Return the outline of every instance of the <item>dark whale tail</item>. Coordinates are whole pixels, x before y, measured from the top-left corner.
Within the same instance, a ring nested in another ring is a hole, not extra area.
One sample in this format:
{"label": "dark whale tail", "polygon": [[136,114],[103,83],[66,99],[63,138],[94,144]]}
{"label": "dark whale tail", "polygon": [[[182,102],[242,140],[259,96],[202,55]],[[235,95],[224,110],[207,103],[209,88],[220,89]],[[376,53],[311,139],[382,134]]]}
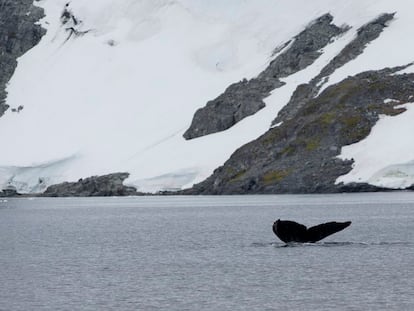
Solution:
{"label": "dark whale tail", "polygon": [[273,231],[279,239],[286,243],[291,242],[299,242],[304,243],[309,242],[313,243],[321,240],[330,235],[340,231],[344,229],[350,225],[352,221],[342,222],[330,222],[321,224],[308,228],[303,225],[293,221],[283,220],[278,219],[273,225]]}

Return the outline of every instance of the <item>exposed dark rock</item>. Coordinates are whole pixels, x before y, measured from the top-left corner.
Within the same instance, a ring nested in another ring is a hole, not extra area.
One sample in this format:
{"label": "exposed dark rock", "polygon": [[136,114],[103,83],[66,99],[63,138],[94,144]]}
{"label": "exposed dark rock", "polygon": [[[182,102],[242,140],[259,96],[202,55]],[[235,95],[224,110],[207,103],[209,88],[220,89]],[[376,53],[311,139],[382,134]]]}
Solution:
{"label": "exposed dark rock", "polygon": [[351,225],[351,221],[343,222],[330,222],[321,224],[308,228],[305,226],[296,222],[287,220],[281,220],[279,219],[273,223],[273,231],[277,237],[286,243],[292,242],[307,243],[314,243],[323,239],[329,236],[346,228]]}
{"label": "exposed dark rock", "polygon": [[288,49],[273,60],[270,64],[258,77],[262,79],[277,78],[281,78],[286,77],[303,69],[310,65],[322,55],[321,49],[327,45],[336,37],[342,34],[350,28],[348,27],[339,28],[332,23],[333,17],[329,14],[325,14],[313,22],[303,31],[294,38],[292,43]]}
{"label": "exposed dark rock", "polygon": [[78,197],[101,196],[116,196],[139,195],[134,187],[128,187],[123,185],[123,181],[129,176],[129,173],[115,173],[102,176],[95,176],[79,180],[78,182],[71,182],[73,183],[66,182],[48,187],[44,193],[40,196],[53,197]]}
{"label": "exposed dark rock", "polygon": [[60,19],[61,23],[64,28],[69,34],[66,40],[67,42],[70,38],[75,37],[79,37],[84,35],[90,32],[90,30],[81,30],[82,24],[83,24],[81,20],[76,17],[70,8],[70,3],[67,3],[64,8]]}
{"label": "exposed dark rock", "polygon": [[0,118],[9,107],[4,103],[7,95],[5,89],[8,82],[12,76],[17,65],[16,59],[21,56],[37,44],[45,33],[41,26],[36,24],[44,15],[43,9],[33,5],[34,0],[0,0]]}
{"label": "exposed dark rock", "polygon": [[228,87],[224,93],[214,100],[207,103],[205,107],[198,110],[195,114],[191,126],[184,135],[185,139],[190,139],[225,130],[231,127],[238,122],[246,117],[255,113],[265,106],[263,99],[269,95],[272,90],[283,85],[281,81],[277,79],[270,79],[266,81],[256,78],[248,81],[245,79]]}
{"label": "exposed dark rock", "polygon": [[335,37],[344,32],[347,28],[340,28],[331,23],[333,18],[330,14],[326,14],[313,22],[303,31],[295,37],[289,47],[272,61],[266,69],[255,78],[248,81],[245,79],[228,87],[225,92],[213,100],[208,102],[206,106],[197,110],[195,114],[190,127],[184,134],[184,138],[190,139],[222,131],[227,129],[246,117],[255,113],[265,106],[263,99],[270,95],[271,91],[285,84],[278,79],[288,76],[305,68],[313,63],[321,54],[320,50],[328,44]]}
{"label": "exposed dark rock", "polygon": [[70,9],[69,8],[70,3],[67,3],[61,15],[61,21],[62,25],[66,25],[67,24],[75,26],[79,24],[80,22],[74,15]]}
{"label": "exposed dark rock", "polygon": [[16,189],[15,188],[9,188],[5,189],[4,188],[1,192],[0,190],[0,197],[17,197],[21,195],[16,191]]}
{"label": "exposed dark rock", "polygon": [[380,15],[379,17],[358,29],[356,38],[346,45],[344,49],[325,66],[318,75],[311,80],[308,84],[299,85],[293,94],[288,104],[284,106],[278,114],[277,118],[272,123],[273,125],[294,117],[299,109],[309,100],[317,95],[319,91],[326,82],[328,77],[336,70],[357,57],[362,54],[368,44],[380,36],[383,30],[394,17],[395,14],[387,14]]}
{"label": "exposed dark rock", "polygon": [[[406,109],[394,106],[410,102],[414,91],[414,74],[399,74],[395,72],[404,67],[365,72],[349,78],[324,90],[318,97],[309,99],[297,111],[295,118],[285,120],[280,126],[272,128],[262,136],[238,149],[224,165],[216,170],[208,179],[185,192],[195,194],[283,193],[318,193],[384,190],[373,186],[364,184],[336,185],[335,182],[338,177],[347,173],[352,169],[352,160],[344,161],[338,158],[342,146],[358,142],[368,136],[373,126],[378,120],[380,114],[395,115],[402,113]],[[388,101],[384,103],[384,99],[395,99],[395,101]]]}
{"label": "exposed dark rock", "polygon": [[394,190],[389,188],[377,187],[369,184],[363,183],[352,183],[344,184],[342,183],[338,185],[338,188],[339,192],[353,193],[353,192],[357,193],[358,192],[387,192],[392,191]]}

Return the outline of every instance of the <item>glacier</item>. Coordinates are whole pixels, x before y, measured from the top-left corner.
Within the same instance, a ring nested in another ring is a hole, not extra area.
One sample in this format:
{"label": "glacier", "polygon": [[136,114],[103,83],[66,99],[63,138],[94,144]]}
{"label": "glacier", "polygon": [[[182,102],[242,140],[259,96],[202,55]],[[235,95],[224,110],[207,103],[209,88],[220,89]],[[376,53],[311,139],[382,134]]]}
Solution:
{"label": "glacier", "polygon": [[[130,172],[130,177],[125,182],[143,192],[184,189],[206,178],[238,148],[266,132],[280,109],[285,105],[298,85],[310,81],[355,35],[358,28],[384,12],[396,12],[396,18],[381,36],[367,47],[363,54],[330,75],[327,86],[360,72],[407,64],[414,60],[414,42],[411,37],[414,21],[411,15],[414,5],[407,1],[366,0],[362,1],[304,0],[209,1],[197,0],[108,0],[82,1],[42,0],[35,3],[45,10],[45,16],[40,22],[47,32],[38,45],[18,59],[18,66],[7,88],[7,104],[11,107],[0,120],[0,132],[7,133],[2,140],[3,150],[0,154],[0,188],[12,186],[22,193],[32,193],[44,190],[48,185],[116,172]],[[321,57],[309,67],[284,79],[285,85],[272,93],[265,101],[266,107],[227,130],[188,141],[182,137],[195,111],[220,93],[230,84],[259,74],[275,56],[273,50],[288,41],[315,19],[328,12],[333,15],[335,25],[351,25],[351,30],[325,48]],[[408,138],[413,118],[412,107],[406,113],[392,117],[384,117],[366,140],[344,148],[341,157],[355,159],[353,171],[337,180],[344,182],[364,181],[385,187],[398,188],[409,186],[414,180],[414,143]],[[62,24],[61,15],[66,8],[76,19],[78,23]],[[375,142],[378,131],[387,133],[388,149]],[[24,109],[18,113],[11,111],[22,105]],[[67,31],[69,25],[75,32]],[[410,66],[406,71],[414,72]]]}

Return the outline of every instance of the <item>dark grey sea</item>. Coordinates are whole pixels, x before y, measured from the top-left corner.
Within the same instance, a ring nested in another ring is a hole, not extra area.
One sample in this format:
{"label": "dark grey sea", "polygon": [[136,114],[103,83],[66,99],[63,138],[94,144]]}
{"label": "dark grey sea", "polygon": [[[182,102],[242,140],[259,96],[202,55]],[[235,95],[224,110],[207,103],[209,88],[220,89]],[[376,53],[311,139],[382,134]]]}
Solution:
{"label": "dark grey sea", "polygon": [[[314,195],[184,197],[178,196],[125,198],[39,199],[0,199],[0,311],[61,310],[219,310],[414,310],[414,192],[382,193]],[[350,227],[315,244],[298,244],[286,246],[272,233],[272,224],[277,218],[294,220],[309,226],[328,221],[353,221]]]}

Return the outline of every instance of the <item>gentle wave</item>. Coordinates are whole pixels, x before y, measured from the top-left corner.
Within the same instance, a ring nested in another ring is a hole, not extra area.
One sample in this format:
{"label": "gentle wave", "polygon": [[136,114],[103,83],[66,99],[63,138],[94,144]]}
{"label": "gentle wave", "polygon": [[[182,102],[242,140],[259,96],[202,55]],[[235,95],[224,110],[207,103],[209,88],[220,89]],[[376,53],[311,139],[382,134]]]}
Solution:
{"label": "gentle wave", "polygon": [[386,242],[388,241],[370,242],[363,242],[345,241],[340,242],[328,242],[306,243],[298,243],[292,242],[294,243],[272,242],[257,242],[251,243],[250,247],[270,247],[270,246],[278,248],[295,247],[327,247],[350,246],[397,246],[395,245],[402,246],[410,246],[414,245],[412,242],[398,241]]}

